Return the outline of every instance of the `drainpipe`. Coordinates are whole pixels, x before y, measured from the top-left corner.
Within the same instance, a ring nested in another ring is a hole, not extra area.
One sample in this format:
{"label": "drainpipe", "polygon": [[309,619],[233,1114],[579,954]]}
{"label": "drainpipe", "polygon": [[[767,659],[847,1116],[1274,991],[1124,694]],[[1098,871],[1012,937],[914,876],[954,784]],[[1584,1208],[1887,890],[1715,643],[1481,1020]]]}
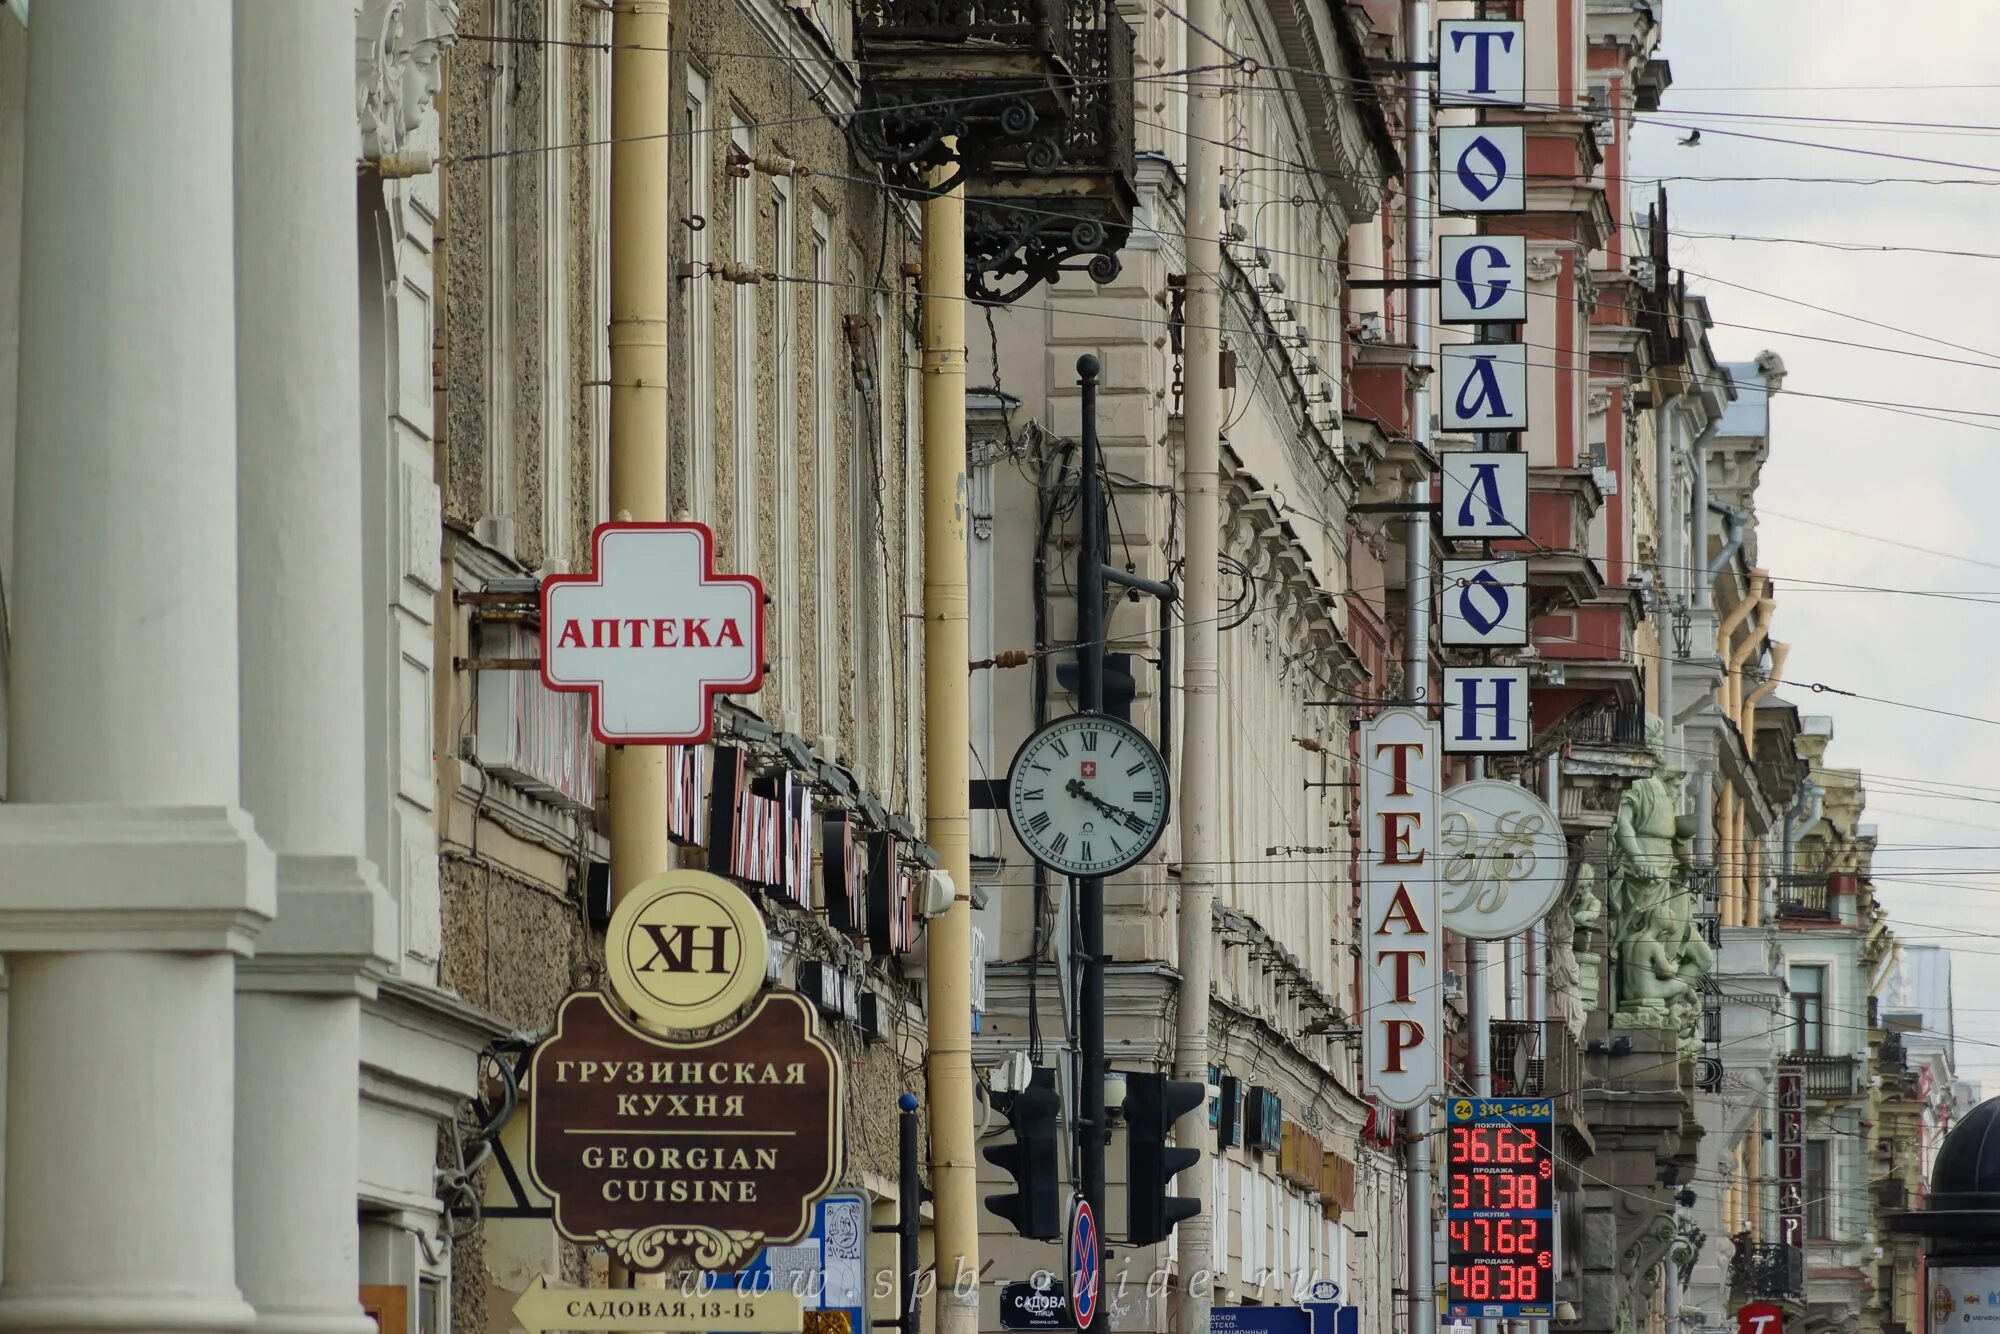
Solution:
{"label": "drainpipe", "polygon": [[1712,499],[1706,501],[1706,508],[1725,517],[1728,535],[1725,544],[1708,566],[1707,575],[1711,581],[1724,569],[1740,550],[1743,530],[1747,522],[1747,516],[1737,508]]}
{"label": "drainpipe", "polygon": [[[1188,182],[1184,215],[1186,351],[1182,493],[1185,517],[1183,725],[1177,816],[1182,873],[1179,889],[1177,950],[1180,967],[1174,1058],[1176,1079],[1206,1085],[1211,1040],[1212,916],[1220,852],[1219,579],[1222,297],[1221,215],[1223,114],[1219,79],[1188,89]],[[1215,1236],[1209,1170],[1205,1162],[1180,1177],[1175,1189],[1199,1207],[1178,1225],[1178,1328],[1188,1334],[1208,1334],[1212,1306]],[[1225,30],[1221,0],[1189,0],[1189,26],[1203,35]],[[1205,1145],[1208,1134],[1205,1098],[1180,1119],[1174,1135],[1181,1146]]]}
{"label": "drainpipe", "polygon": [[[1407,1168],[1409,1265],[1408,1320],[1405,1334],[1433,1334],[1437,1326],[1432,1208],[1432,1111],[1428,1098],[1407,1113],[1408,1151]],[[1406,177],[1408,188],[1408,278],[1426,276],[1430,271],[1436,184],[1431,158],[1431,90],[1428,79],[1416,75],[1408,81]],[[1426,511],[1412,512],[1405,536],[1407,555],[1405,586],[1407,607],[1405,696],[1422,700],[1428,696],[1431,581],[1431,527]],[[1431,293],[1415,285],[1408,292],[1409,341],[1419,377],[1411,392],[1411,427],[1420,460],[1427,457],[1432,446],[1431,399],[1427,377],[1432,358]],[[1432,59],[1432,6],[1429,0],[1407,0],[1404,13],[1407,55],[1413,69],[1420,70]],[[1419,505],[1429,503],[1431,490],[1427,475],[1411,485],[1409,499]]]}
{"label": "drainpipe", "polygon": [[1746,634],[1741,651],[1731,644],[1736,632],[1764,603],[1767,572],[1759,569],[1751,572],[1746,594],[1733,610],[1721,620],[1716,629],[1716,653],[1724,661],[1725,672],[1716,689],[1717,701],[1732,722],[1736,722],[1735,693],[1732,688],[1737,672],[1758,640],[1758,633]]}
{"label": "drainpipe", "polygon": [[[1744,700],[1738,723],[1747,736],[1751,731],[1756,706],[1782,683],[1784,666],[1789,654],[1789,644],[1776,641],[1771,641],[1771,665],[1765,680],[1752,689]],[[1763,626],[1768,631],[1769,613],[1768,608]],[[1770,599],[1767,593],[1766,598],[1767,607]]]}
{"label": "drainpipe", "polygon": [[1692,516],[1693,548],[1683,563],[1688,567],[1685,573],[1692,580],[1691,603],[1694,609],[1706,611],[1712,607],[1713,571],[1705,577],[1697,577],[1697,572],[1706,561],[1709,531],[1707,514],[1710,507],[1706,450],[1719,425],[1719,418],[1704,429],[1694,442],[1690,451],[1693,476]]}
{"label": "drainpipe", "polygon": [[1678,550],[1679,525],[1676,521],[1674,498],[1674,461],[1683,427],[1681,408],[1690,395],[1682,394],[1669,400],[1661,413],[1656,434],[1655,486],[1656,534],[1656,557],[1659,568],[1659,587],[1661,606],[1670,606],[1691,581]]}

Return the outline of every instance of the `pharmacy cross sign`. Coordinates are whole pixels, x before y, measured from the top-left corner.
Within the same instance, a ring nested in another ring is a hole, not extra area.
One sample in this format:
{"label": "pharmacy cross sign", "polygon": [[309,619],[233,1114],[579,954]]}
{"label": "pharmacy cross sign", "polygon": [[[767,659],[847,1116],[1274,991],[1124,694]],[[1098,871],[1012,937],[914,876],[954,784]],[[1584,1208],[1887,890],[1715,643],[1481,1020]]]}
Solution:
{"label": "pharmacy cross sign", "polygon": [[589,693],[595,736],[606,744],[699,743],[711,736],[714,695],[757,691],[763,676],[763,590],[756,577],[714,571],[712,531],[701,523],[601,523],[593,533],[594,569],[591,574],[550,576],[543,581],[541,599],[541,673],[549,689]]}

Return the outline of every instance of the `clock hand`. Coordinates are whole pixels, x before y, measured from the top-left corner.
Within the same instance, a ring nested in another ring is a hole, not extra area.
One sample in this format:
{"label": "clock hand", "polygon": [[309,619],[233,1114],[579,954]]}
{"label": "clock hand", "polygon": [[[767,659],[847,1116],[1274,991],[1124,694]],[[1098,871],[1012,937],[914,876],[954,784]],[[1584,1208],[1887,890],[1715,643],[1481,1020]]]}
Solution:
{"label": "clock hand", "polygon": [[1081,780],[1073,778],[1066,784],[1066,790],[1070,795],[1082,798],[1108,815],[1120,818],[1129,823],[1143,820],[1136,813],[1106,801],[1085,787]]}

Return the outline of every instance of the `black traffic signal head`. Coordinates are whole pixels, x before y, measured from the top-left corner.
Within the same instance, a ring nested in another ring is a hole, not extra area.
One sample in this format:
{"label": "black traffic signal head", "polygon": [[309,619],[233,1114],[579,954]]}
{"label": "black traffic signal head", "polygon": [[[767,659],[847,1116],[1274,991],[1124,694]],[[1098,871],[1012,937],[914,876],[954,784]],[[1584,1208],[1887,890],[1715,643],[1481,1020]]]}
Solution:
{"label": "black traffic signal head", "polygon": [[1208,1092],[1203,1083],[1171,1080],[1157,1073],[1127,1073],[1124,1109],[1127,1127],[1128,1177],[1128,1243],[1143,1246],[1164,1240],[1178,1223],[1199,1211],[1198,1201],[1170,1197],[1168,1187],[1174,1177],[1201,1161],[1199,1149],[1167,1147],[1166,1141],[1178,1119],[1204,1103]]}
{"label": "black traffic signal head", "polygon": [[1061,1194],[1058,1179],[1060,1102],[1053,1068],[1035,1068],[1028,1087],[1010,1095],[995,1095],[995,1104],[1004,1111],[1014,1135],[1013,1143],[984,1150],[986,1159],[1009,1173],[1017,1187],[1014,1193],[987,1195],[984,1201],[987,1208],[1012,1224],[1017,1234],[1030,1239],[1058,1240],[1062,1232]]}

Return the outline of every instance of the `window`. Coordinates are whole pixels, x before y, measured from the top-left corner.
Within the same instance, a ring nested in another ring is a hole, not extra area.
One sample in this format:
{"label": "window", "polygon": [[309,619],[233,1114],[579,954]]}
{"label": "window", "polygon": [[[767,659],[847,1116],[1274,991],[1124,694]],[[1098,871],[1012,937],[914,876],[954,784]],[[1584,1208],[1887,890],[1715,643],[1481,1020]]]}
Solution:
{"label": "window", "polygon": [[[734,477],[732,552],[735,570],[751,574],[758,570],[758,510],[760,481],[758,373],[760,358],[756,285],[744,283],[732,286]],[[756,174],[745,167],[743,175],[732,180],[732,248],[734,262],[747,267],[757,267],[757,233]],[[742,117],[732,117],[731,145],[743,157],[754,157],[754,131]]]}
{"label": "window", "polygon": [[841,631],[838,596],[839,536],[842,513],[838,503],[838,470],[834,452],[834,366],[841,347],[837,327],[832,225],[828,212],[815,205],[811,213],[810,299],[812,303],[811,419],[816,547],[815,553],[816,697],[820,735],[837,741],[841,729],[839,675]]}
{"label": "window", "polygon": [[776,478],[776,567],[769,575],[777,584],[779,700],[782,726],[795,731],[799,725],[801,694],[800,681],[797,525],[783,521],[782,516],[796,515],[798,507],[796,383],[796,365],[793,354],[797,338],[796,284],[782,279],[796,273],[796,233],[791,181],[778,176],[772,180],[773,268],[781,280],[772,284],[774,311],[772,364],[777,368],[773,401],[775,422]]}
{"label": "window", "polygon": [[1807,1235],[1810,1240],[1830,1239],[1830,1195],[1832,1190],[1829,1143],[1826,1139],[1809,1139],[1805,1146],[1805,1164],[1803,1188]]}
{"label": "window", "polygon": [[1824,1001],[1826,967],[1822,965],[1793,965],[1789,972],[1794,1052],[1802,1054],[1816,1054],[1825,1052]]}
{"label": "window", "polygon": [[[713,354],[711,328],[715,284],[704,277],[710,257],[707,226],[694,231],[671,219],[668,225],[687,239],[687,255],[697,279],[678,285],[685,299],[686,430],[686,508],[696,520],[713,521]],[[687,175],[684,197],[689,216],[707,221],[710,210],[710,168],[708,88],[706,77],[690,66],[686,71],[687,90],[684,111]]]}

